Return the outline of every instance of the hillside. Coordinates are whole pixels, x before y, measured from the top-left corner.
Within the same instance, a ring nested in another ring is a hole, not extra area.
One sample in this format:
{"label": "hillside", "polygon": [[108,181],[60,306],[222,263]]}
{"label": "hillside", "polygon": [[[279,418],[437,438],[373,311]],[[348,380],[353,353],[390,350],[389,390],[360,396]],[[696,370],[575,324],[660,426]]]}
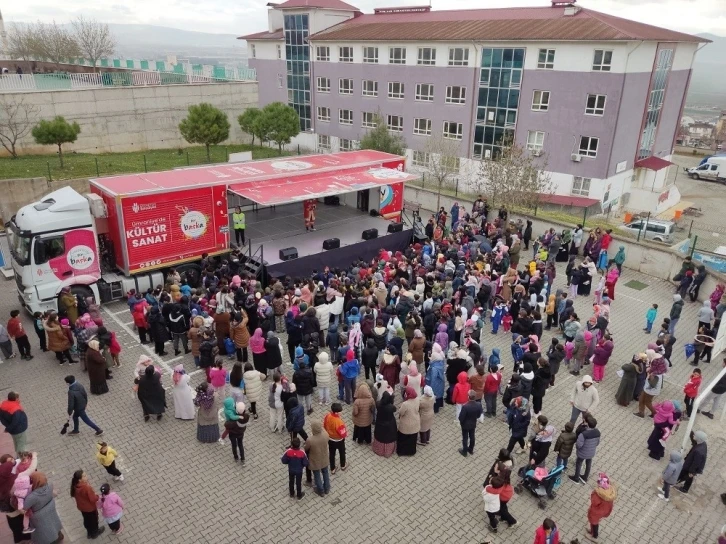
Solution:
{"label": "hillside", "polygon": [[699,36],[709,39],[713,42],[704,46],[697,54],[693,66],[693,72],[687,101],[688,105],[711,105],[726,109],[726,37],[717,36],[712,34],[699,34]]}

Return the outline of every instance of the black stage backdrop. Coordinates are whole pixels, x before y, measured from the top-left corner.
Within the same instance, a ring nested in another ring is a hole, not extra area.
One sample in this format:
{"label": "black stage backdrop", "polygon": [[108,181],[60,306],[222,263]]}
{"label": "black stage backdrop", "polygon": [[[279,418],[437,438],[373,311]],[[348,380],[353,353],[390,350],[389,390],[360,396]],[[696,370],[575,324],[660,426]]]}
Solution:
{"label": "black stage backdrop", "polygon": [[362,259],[368,261],[377,256],[381,248],[392,251],[404,251],[411,243],[413,230],[409,229],[398,233],[389,233],[384,236],[370,240],[363,240],[358,243],[287,261],[267,267],[267,272],[270,277],[280,277],[284,276],[297,277],[307,277],[311,275],[314,269],[320,271],[326,266],[332,268],[347,268],[353,261]]}

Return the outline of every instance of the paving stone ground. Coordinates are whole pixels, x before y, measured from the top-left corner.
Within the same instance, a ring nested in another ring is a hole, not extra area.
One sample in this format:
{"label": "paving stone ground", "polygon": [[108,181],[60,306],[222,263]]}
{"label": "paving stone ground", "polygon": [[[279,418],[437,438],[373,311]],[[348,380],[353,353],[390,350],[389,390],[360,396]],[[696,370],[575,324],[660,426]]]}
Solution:
{"label": "paving stone ground", "polygon": [[[171,416],[144,424],[140,405],[132,390],[132,372],[139,355],[150,352],[131,333],[131,319],[124,302],[104,307],[104,318],[109,328],[116,331],[123,346],[122,367],[115,371],[108,395],[90,397],[88,413],[105,431],[104,439],[120,453],[119,465],[127,480],[116,485],[96,462],[93,432],[82,424],[80,437],[61,437],[59,431],[66,418],[66,386],[62,378],[72,371],[87,388],[89,378],[76,367],[59,366],[52,355],[37,352],[31,362],[12,360],[0,364],[0,394],[18,390],[30,421],[28,446],[39,453],[39,468],[47,473],[59,493],[58,509],[70,542],[85,541],[81,517],[67,491],[72,473],[80,467],[87,471],[95,488],[108,480],[125,501],[124,534],[114,538],[105,533],[98,542],[163,543],[315,541],[322,544],[359,541],[480,543],[490,536],[495,543],[528,543],[546,515],[558,522],[564,542],[583,537],[591,488],[564,480],[555,500],[543,512],[529,493],[515,496],[509,508],[520,523],[516,529],[501,527],[499,535],[488,534],[480,487],[497,451],[508,443],[507,425],[496,419],[478,425],[476,455],[464,459],[457,453],[461,434],[451,405],[434,418],[431,445],[419,448],[415,458],[379,458],[369,448],[346,441],[350,469],[332,476],[332,491],[324,500],[309,492],[302,501],[288,499],[286,468],[279,461],[288,440],[267,430],[267,402],[260,402],[260,419],[250,422],[245,438],[246,466],[235,465],[229,446],[196,442],[196,423],[174,420],[171,394],[168,399]],[[615,371],[635,353],[643,351],[649,338],[643,331],[645,310],[655,301],[660,305],[659,320],[669,312],[672,290],[670,284],[625,269],[611,311],[615,348],[599,391],[602,400],[596,414],[603,437],[592,470],[607,472],[620,488],[613,515],[602,523],[600,541],[619,544],[714,543],[726,516],[718,495],[725,491],[723,460],[726,453],[721,421],[698,418],[695,426],[709,433],[709,457],[705,474],[697,478],[689,496],[674,491],[669,505],[657,499],[656,484],[665,464],[648,459],[645,443],[653,422],[632,416],[633,408],[618,407],[613,400],[619,382]],[[674,362],[661,399],[682,399],[681,391],[691,368],[685,361],[683,345],[695,332],[697,303],[686,305],[678,328]],[[546,393],[543,412],[559,430],[569,418],[569,396],[576,380],[562,368],[555,388]],[[507,377],[512,370],[508,335],[493,335],[483,332],[484,351],[500,347]],[[14,283],[7,281],[0,292],[0,314],[4,319],[17,304]],[[165,369],[181,361],[189,372],[195,371],[191,355],[182,358],[164,357]],[[590,316],[591,298],[578,297],[575,305],[580,316]],[[706,384],[719,371],[721,356],[710,365],[702,365]],[[648,285],[638,292],[623,285],[634,278]],[[671,440],[669,448],[680,447],[685,425]],[[564,284],[564,269],[560,265],[555,287]],[[344,417],[352,430],[351,408],[345,407]],[[34,346],[38,346],[28,318],[24,317]],[[312,418],[321,418],[325,413],[316,405]],[[200,382],[204,374],[193,374],[192,386]],[[545,332],[542,345],[548,345],[552,334]]]}

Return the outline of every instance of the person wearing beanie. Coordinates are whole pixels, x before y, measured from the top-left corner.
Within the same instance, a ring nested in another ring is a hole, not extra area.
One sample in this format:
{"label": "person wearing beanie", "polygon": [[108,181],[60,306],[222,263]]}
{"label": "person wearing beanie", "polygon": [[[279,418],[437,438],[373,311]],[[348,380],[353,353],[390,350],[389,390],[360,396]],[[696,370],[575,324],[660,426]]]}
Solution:
{"label": "person wearing beanie", "polygon": [[224,404],[225,421],[224,426],[230,439],[234,460],[240,461],[243,466],[245,462],[245,456],[243,444],[244,435],[249,419],[249,415],[246,410],[246,406],[244,402],[238,402],[234,405],[232,397],[226,397]]}
{"label": "person wearing beanie", "polygon": [[675,328],[680,318],[684,303],[680,294],[673,294],[673,303],[670,310],[669,315],[670,321],[668,327],[668,335],[674,336]]}
{"label": "person wearing beanie", "polygon": [[510,439],[507,447],[507,451],[512,452],[515,444],[519,443],[521,449],[518,453],[524,453],[525,449],[525,438],[527,435],[531,417],[530,412],[530,406],[528,400],[520,396],[513,400],[510,407],[507,412],[507,420],[510,432]]}
{"label": "person wearing beanie", "polygon": [[670,488],[677,484],[684,462],[682,454],[677,450],[673,450],[670,454],[669,462],[663,472],[661,477],[663,486],[658,488],[659,493],[658,497],[668,503],[670,495]]}
{"label": "person wearing beanie", "polygon": [[342,411],[342,407],[340,403],[336,402],[331,405],[331,411],[323,418],[323,427],[328,436],[329,463],[330,467],[330,473],[334,475],[337,471],[336,462],[336,452],[339,452],[340,460],[340,467],[343,472],[349,467],[346,458],[345,440],[347,436],[347,429],[340,415]]}
{"label": "person wearing beanie", "polygon": [[589,527],[586,531],[588,537],[592,537],[593,540],[598,538],[599,534],[599,525],[602,519],[609,517],[613,509],[613,504],[617,496],[616,488],[605,473],[600,473],[598,477],[596,488],[592,492],[590,498],[590,505],[587,514]]}
{"label": "person wearing beanie", "polygon": [[491,356],[490,361],[487,376],[486,374],[484,385],[484,392],[485,410],[484,417],[492,418],[496,416],[496,405],[497,397],[502,380],[502,376],[498,365],[491,363]]}
{"label": "person wearing beanie", "polygon": [[305,494],[302,490],[302,476],[304,468],[309,465],[309,461],[305,451],[301,449],[301,443],[300,439],[296,437],[292,441],[290,448],[286,450],[281,459],[282,464],[288,465],[289,483],[289,495],[291,498],[295,497],[295,491],[297,491],[297,499],[299,500],[303,498]]}
{"label": "person wearing beanie", "polygon": [[690,438],[692,446],[686,455],[678,478],[678,482],[683,484],[675,489],[685,494],[688,493],[695,477],[703,473],[707,459],[707,441],[708,437],[704,431],[691,431]]}

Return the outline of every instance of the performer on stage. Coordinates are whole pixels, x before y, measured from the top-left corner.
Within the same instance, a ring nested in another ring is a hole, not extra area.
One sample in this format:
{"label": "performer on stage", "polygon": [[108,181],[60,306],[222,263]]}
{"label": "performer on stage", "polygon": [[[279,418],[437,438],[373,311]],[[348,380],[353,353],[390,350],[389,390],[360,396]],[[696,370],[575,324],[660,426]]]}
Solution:
{"label": "performer on stage", "polygon": [[305,225],[306,231],[315,231],[315,215],[317,200],[315,199],[304,200],[304,213]]}

